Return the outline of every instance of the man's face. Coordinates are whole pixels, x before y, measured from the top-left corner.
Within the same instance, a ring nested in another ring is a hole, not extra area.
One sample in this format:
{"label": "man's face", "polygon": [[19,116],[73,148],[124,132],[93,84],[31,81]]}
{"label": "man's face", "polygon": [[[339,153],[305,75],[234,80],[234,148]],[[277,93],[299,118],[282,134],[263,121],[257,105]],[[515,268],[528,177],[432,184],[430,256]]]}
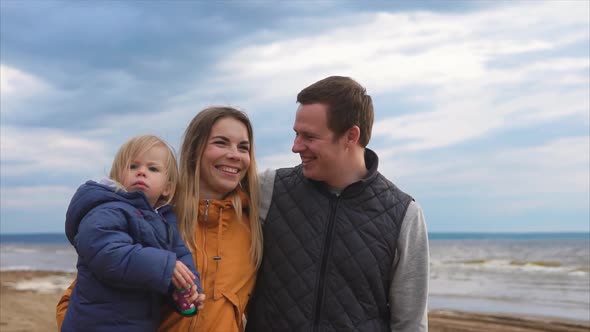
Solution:
{"label": "man's face", "polygon": [[294,129],[296,136],[293,144],[292,151],[299,154],[302,161],[304,176],[317,181],[322,181],[330,185],[338,182],[342,169],[346,167],[345,142],[345,135],[334,141],[334,133],[328,128],[327,119],[327,108],[324,104],[314,104],[300,105],[297,111],[293,129]]}

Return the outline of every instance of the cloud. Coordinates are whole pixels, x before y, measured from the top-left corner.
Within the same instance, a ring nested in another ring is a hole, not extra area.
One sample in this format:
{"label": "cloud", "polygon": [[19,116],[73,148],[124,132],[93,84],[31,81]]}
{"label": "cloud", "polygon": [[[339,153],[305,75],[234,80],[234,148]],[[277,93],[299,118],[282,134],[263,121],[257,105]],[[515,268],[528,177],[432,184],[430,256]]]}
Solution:
{"label": "cloud", "polygon": [[[588,41],[590,37],[589,2],[523,2],[483,9],[449,13],[421,11],[363,13],[336,18],[347,25],[330,25],[335,18],[308,21],[315,29],[308,27],[296,36],[262,34],[260,40],[251,37],[249,44],[230,52],[217,63],[213,83],[201,90],[205,95],[217,92],[219,86],[227,93],[233,93],[250,109],[263,109],[277,100],[293,99],[298,90],[321,78],[335,74],[352,76],[365,85],[376,103],[384,104],[395,93],[408,109],[382,108],[376,110],[378,117],[373,130],[375,148],[382,157],[381,165],[388,174],[425,188],[435,185],[433,196],[470,195],[500,199],[503,194],[511,198],[501,203],[516,214],[540,206],[551,206],[554,193],[576,199],[560,201],[560,208],[583,207],[588,180],[587,137],[568,137],[551,141],[529,143],[521,148],[501,146],[470,154],[456,154],[451,162],[439,154],[432,158],[425,155],[429,152],[491,137],[501,132],[515,132],[561,121],[576,122],[587,125],[590,107]],[[258,164],[280,167],[298,164],[296,154],[278,153],[261,157]]]}
{"label": "cloud", "polygon": [[[2,177],[14,177],[34,174],[37,178],[39,174],[52,175],[60,174],[64,175],[81,174],[96,171],[103,165],[110,165],[111,159],[108,155],[107,150],[102,140],[95,140],[82,137],[78,134],[50,128],[36,128],[32,129],[3,126],[0,133],[1,139],[2,161]],[[37,181],[42,182],[44,178],[38,178]]]}
{"label": "cloud", "polygon": [[0,92],[2,96],[2,99],[9,98],[20,98],[32,96],[43,93],[47,93],[51,90],[51,86],[39,78],[31,74],[9,66],[0,64]]}
{"label": "cloud", "polygon": [[257,163],[258,171],[261,172],[267,169],[275,169],[287,167],[291,167],[297,165],[301,162],[300,158],[298,154],[290,153],[281,153],[277,154],[273,154],[264,156],[257,159]]}
{"label": "cloud", "polygon": [[[434,200],[453,197],[464,198],[483,198],[482,208],[493,214],[515,215],[536,209],[556,208],[566,211],[572,209],[587,209],[587,199],[590,181],[590,136],[556,138],[542,144],[509,148],[498,147],[466,155],[450,152],[447,158],[431,157],[420,154],[401,153],[393,155],[385,155],[380,152],[386,147],[374,148],[380,156],[379,171],[397,184]],[[291,153],[279,153],[258,158],[259,171],[297,165],[300,161],[298,155]],[[489,207],[486,202],[492,202],[493,207]]]}
{"label": "cloud", "polygon": [[[236,30],[239,22],[206,10],[209,5],[204,3],[177,3],[173,5],[161,3],[140,4],[131,2],[112,6],[104,3],[47,2],[32,4],[2,1],[0,39],[2,43],[3,91],[6,77],[4,67],[21,71],[53,88],[42,96],[36,93],[34,98],[16,100],[2,95],[3,125],[52,127],[65,129],[73,127],[91,129],[104,115],[118,115],[122,113],[137,113],[141,114],[161,112],[170,99],[187,91],[187,82],[207,77],[207,65],[217,58],[217,52],[224,48],[229,37],[237,36]],[[211,7],[224,7],[213,3]]]}
{"label": "cloud", "polygon": [[588,201],[588,137],[590,88],[588,42],[590,38],[589,6],[587,1],[522,2],[475,4],[470,1],[418,6],[427,10],[407,9],[414,5],[374,3],[362,5],[336,6],[328,1],[320,5],[330,7],[329,16],[300,3],[269,7],[254,3],[226,4],[209,3],[143,4],[127,3],[114,6],[49,1],[38,6],[2,1],[2,61],[0,65],[2,122],[1,133],[3,219],[13,213],[11,220],[36,219],[22,206],[30,196],[43,207],[37,213],[50,214],[63,198],[65,205],[79,181],[106,175],[117,147],[131,135],[155,133],[177,147],[186,125],[199,110],[211,104],[233,105],[248,112],[255,126],[259,170],[299,164],[298,156],[290,152],[296,93],[309,84],[329,75],[350,75],[366,86],[376,105],[376,119],[371,147],[379,153],[382,172],[431,205],[446,199],[469,200],[475,211],[522,213],[538,210],[586,208]]}
{"label": "cloud", "polygon": [[[509,56],[553,50],[575,43],[585,42],[589,39],[588,26],[588,2],[553,2],[535,3],[525,2],[514,6],[493,8],[485,11],[445,14],[428,12],[376,13],[340,17],[338,20],[347,22],[346,26],[330,28],[320,27],[317,32],[256,43],[237,49],[221,59],[217,65],[218,75],[215,80],[222,89],[235,89],[248,96],[247,101],[261,103],[269,100],[293,96],[296,91],[322,77],[335,73],[353,76],[366,84],[374,94],[386,93],[401,87],[425,87],[451,85],[481,80],[483,85],[494,61],[501,61]],[[533,10],[534,15],[522,15]]]}
{"label": "cloud", "polygon": [[477,198],[482,207],[488,206],[488,202],[492,202],[494,214],[514,213],[540,207],[567,211],[573,209],[587,209],[590,178],[590,136],[573,136],[554,139],[540,144],[517,147],[495,147],[468,154],[459,154],[455,152],[448,152],[443,159],[439,156],[429,157],[427,152],[420,154],[399,154],[383,158],[380,162],[380,171],[389,178],[400,181],[430,197],[440,197]]}
{"label": "cloud", "polygon": [[[26,113],[30,113],[22,106],[30,105],[32,100],[46,100],[60,96],[61,92],[53,87],[50,82],[48,82],[42,78],[23,70],[0,63],[0,108],[2,111],[2,119],[4,123],[12,118],[24,117]],[[34,107],[38,118],[39,116],[39,108]]]}
{"label": "cloud", "polygon": [[[587,91],[590,77],[583,78],[575,74],[581,80],[573,86],[545,83],[536,83],[544,77],[563,77],[568,75],[568,71],[551,74],[552,68],[549,63],[549,70],[532,74],[524,74],[517,68],[509,69],[500,76],[512,74],[516,76],[528,77],[517,84],[512,84],[503,79],[491,81],[484,85],[455,85],[452,91],[444,89],[431,97],[433,111],[413,113],[392,117],[388,117],[376,122],[373,131],[373,136],[382,136],[391,140],[394,145],[386,154],[407,151],[425,150],[445,147],[488,135],[495,131],[519,128],[527,128],[564,118],[569,118],[587,122],[590,105],[590,96]],[[587,72],[590,67],[589,61],[574,61],[581,66],[575,67],[580,72]],[[556,60],[554,64],[559,64],[561,60]],[[517,93],[512,93],[506,90],[511,90]],[[524,72],[529,71],[525,67]]]}
{"label": "cloud", "polygon": [[38,186],[1,187],[1,201],[2,209],[36,209],[61,207],[65,208],[76,190],[76,187],[40,185]]}
{"label": "cloud", "polygon": [[[538,146],[526,148],[508,149],[497,153],[489,158],[490,166],[488,172],[487,178],[491,180],[489,184],[497,190],[502,190],[505,184],[510,184],[514,187],[507,190],[515,194],[524,194],[561,193],[588,193],[590,182],[590,135],[580,137],[566,137],[557,139]],[[498,169],[502,172],[489,172],[494,169]]]}

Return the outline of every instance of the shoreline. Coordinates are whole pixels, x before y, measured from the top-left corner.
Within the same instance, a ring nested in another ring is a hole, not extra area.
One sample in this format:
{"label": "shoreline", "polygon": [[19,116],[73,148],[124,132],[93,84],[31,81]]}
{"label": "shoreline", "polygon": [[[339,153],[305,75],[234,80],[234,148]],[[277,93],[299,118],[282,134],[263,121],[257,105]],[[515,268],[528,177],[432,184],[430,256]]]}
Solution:
{"label": "shoreline", "polygon": [[[53,330],[57,329],[55,318],[55,307],[64,290],[74,278],[75,273],[65,272],[37,271],[0,271],[0,330],[4,332],[31,331],[30,332]],[[551,332],[590,332],[590,321],[582,321],[541,316],[519,315],[512,315],[454,310],[436,309],[429,311],[429,332],[473,332],[477,331],[528,332],[540,331]]]}
{"label": "shoreline", "polygon": [[504,314],[475,313],[465,311],[445,310],[429,310],[429,332],[473,332],[477,331],[510,332],[590,332],[590,321],[583,321],[540,316],[520,316]]}

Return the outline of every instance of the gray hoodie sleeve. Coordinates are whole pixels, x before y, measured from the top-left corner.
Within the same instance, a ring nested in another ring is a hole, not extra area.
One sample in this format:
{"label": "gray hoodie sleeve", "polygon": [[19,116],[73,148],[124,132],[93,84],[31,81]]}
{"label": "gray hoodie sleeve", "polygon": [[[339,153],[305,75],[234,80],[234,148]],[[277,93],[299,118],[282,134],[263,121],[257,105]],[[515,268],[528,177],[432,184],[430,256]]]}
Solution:
{"label": "gray hoodie sleeve", "polygon": [[260,200],[259,213],[259,217],[261,221],[263,225],[267,215],[270,207],[274,185],[276,170],[271,169],[267,169],[266,171],[259,173]]}
{"label": "gray hoodie sleeve", "polygon": [[429,251],[428,238],[425,220],[421,207],[415,202],[411,202],[408,208],[402,224],[397,245],[397,251],[393,264],[389,298],[391,317],[390,328],[392,332],[428,332],[427,306],[429,279]]}

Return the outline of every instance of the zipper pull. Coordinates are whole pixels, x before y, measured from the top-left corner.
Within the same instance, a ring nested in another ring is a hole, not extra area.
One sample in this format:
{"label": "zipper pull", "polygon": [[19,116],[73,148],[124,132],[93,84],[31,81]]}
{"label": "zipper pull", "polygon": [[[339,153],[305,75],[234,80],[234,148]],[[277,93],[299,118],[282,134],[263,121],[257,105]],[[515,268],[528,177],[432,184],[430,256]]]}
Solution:
{"label": "zipper pull", "polygon": [[204,215],[204,221],[207,222],[208,218],[208,212],[210,203],[208,199],[206,201],[206,205]]}

